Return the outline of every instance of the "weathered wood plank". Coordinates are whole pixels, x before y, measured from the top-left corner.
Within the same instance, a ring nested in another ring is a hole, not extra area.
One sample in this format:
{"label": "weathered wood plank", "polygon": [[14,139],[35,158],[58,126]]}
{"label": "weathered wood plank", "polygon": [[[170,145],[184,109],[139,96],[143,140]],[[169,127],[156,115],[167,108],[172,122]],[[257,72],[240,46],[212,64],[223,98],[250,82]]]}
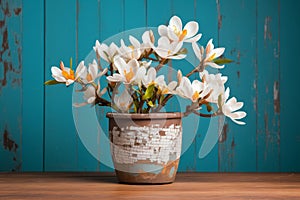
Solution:
{"label": "weathered wood plank", "polygon": [[22,13],[23,19],[22,28],[23,44],[22,48],[23,56],[22,63],[23,67],[22,74],[22,84],[23,89],[22,98],[22,107],[23,111],[22,116],[22,171],[43,171],[44,148],[43,150],[44,116],[44,55],[44,1],[39,1],[34,3],[30,0],[23,0],[23,6]]}
{"label": "weathered wood plank", "polygon": [[0,81],[0,158],[0,171],[20,171],[22,162],[21,153],[22,145],[21,147],[22,127],[22,13],[22,1],[17,0],[12,2],[7,0],[2,0],[0,6]]}
{"label": "weathered wood plank", "polygon": [[300,100],[300,95],[298,94],[299,88],[299,79],[300,69],[298,66],[298,59],[300,52],[299,47],[300,41],[299,34],[300,36],[300,31],[298,27],[300,22],[299,18],[300,2],[296,1],[280,1],[280,59],[280,86],[279,84],[280,92],[280,131],[281,129],[280,138],[280,163],[282,171],[300,171],[300,158],[299,160],[300,145],[299,116],[297,105]]}
{"label": "weathered wood plank", "polygon": [[[99,39],[100,27],[100,1],[93,1],[77,0],[76,11],[77,9],[76,16],[77,44],[78,44],[76,48],[78,57],[77,60],[79,62],[85,59],[93,49],[96,40]],[[78,171],[95,171],[99,170],[100,164],[98,160],[91,155],[88,151],[89,146],[85,146],[81,140],[79,135],[78,140]],[[76,119],[78,118],[74,117],[74,123],[77,123]],[[78,132],[78,134],[92,134],[90,133],[82,133]],[[74,115],[76,115],[76,110],[73,110]],[[84,64],[88,67],[88,62]],[[97,140],[97,138],[94,139]]]}
{"label": "weathered wood plank", "polygon": [[[120,33],[125,30],[125,0],[104,0],[100,2],[100,42],[104,42],[109,46],[111,42],[115,42],[118,45],[120,45],[120,41],[115,38],[110,38],[113,36]],[[105,160],[105,163],[100,163],[100,171],[113,171],[112,167],[112,163],[109,161],[108,157],[110,154],[110,147],[105,139],[109,138],[108,133],[108,121],[106,117],[106,112],[112,112],[113,110],[109,108],[105,107],[99,107],[95,110],[97,110],[97,114],[100,124],[102,130],[104,134],[98,138],[99,142],[99,158]],[[106,67],[107,63],[102,67]],[[102,85],[106,85],[105,81]]]}
{"label": "weathered wood plank", "polygon": [[[196,149],[197,145],[196,144],[197,141],[196,138],[199,131],[198,127],[199,120],[199,116],[190,115],[183,119],[183,149],[184,153],[181,157],[179,168],[179,171],[195,171],[196,169],[197,152],[200,149]],[[170,18],[175,15],[181,18],[183,26],[190,21],[196,20],[196,16],[195,1],[191,0],[187,1],[175,0],[171,0],[171,14],[173,14],[168,17]],[[193,68],[194,62],[196,61],[193,51],[192,53],[192,48],[189,48],[188,56],[193,62],[191,65],[186,59],[182,60],[176,60],[172,61],[172,67],[176,70],[180,69],[184,75],[188,74]],[[170,111],[176,109],[177,105],[170,101],[169,107]],[[199,78],[199,74],[196,74],[190,78],[192,79]],[[191,44],[186,44],[187,47],[191,47]],[[181,112],[184,112],[185,107],[183,107]]]}
{"label": "weathered wood plank", "polygon": [[231,200],[240,199],[299,199],[300,195],[300,174],[274,174],[270,173],[266,174],[242,173],[190,173],[178,174],[175,183],[164,185],[134,185],[118,184],[115,176],[111,174],[91,173],[45,173],[43,174],[0,174],[0,184],[1,188],[0,195],[0,199],[65,199],[136,199],[196,199],[227,199]]}
{"label": "weathered wood plank", "polygon": [[[212,122],[210,118],[202,118],[201,116],[198,126],[198,130],[197,134],[195,138],[195,152],[193,153],[196,160],[196,171],[218,171],[218,152],[217,137],[212,136],[205,140],[207,134],[217,134],[218,130],[217,127],[212,129],[208,129],[210,122]],[[214,42],[218,42],[218,30],[217,26],[218,22],[217,13],[217,6],[216,1],[196,0],[195,3],[195,12],[196,20],[199,24],[199,32],[202,33],[202,36],[198,43],[205,47],[208,41],[212,38]],[[200,77],[197,73],[195,76]],[[216,144],[212,147],[209,147],[214,144]],[[201,154],[199,153],[201,148]],[[212,142],[211,144],[208,142]]]}
{"label": "weathered wood plank", "polygon": [[[66,89],[64,85],[56,85],[54,86],[46,87],[45,98],[45,171],[62,171],[66,170],[70,171],[78,169],[78,140],[73,120],[72,111],[72,86]],[[46,0],[45,4],[46,8],[46,32],[45,57],[46,55],[45,74],[46,80],[51,79],[51,66],[58,66],[61,59],[66,64],[64,65],[69,66],[70,57],[73,57],[75,66],[76,50],[76,1],[70,0],[59,2],[61,1]]]}
{"label": "weathered wood plank", "polygon": [[258,112],[257,121],[258,121],[257,128],[257,171],[280,171],[280,129],[279,125],[280,123],[279,118],[280,114],[279,85],[279,42],[280,44],[279,35],[279,1],[271,1],[261,0],[257,2],[257,60],[258,68],[257,87],[258,91],[257,102],[257,108]]}
{"label": "weathered wood plank", "polygon": [[243,109],[248,113],[247,117],[243,120],[248,124],[245,126],[240,126],[227,119],[223,128],[222,138],[219,143],[219,171],[255,171],[256,167],[256,116],[259,111],[256,109],[257,101],[257,83],[256,79],[258,75],[257,72],[257,48],[256,43],[257,39],[256,32],[256,1],[249,1],[232,0],[228,1],[217,1],[218,10],[219,46],[223,46],[226,47],[225,55],[236,62],[227,65],[221,72],[229,77],[229,79],[226,85],[230,87],[231,91],[231,96],[235,96],[240,101],[245,102]]}

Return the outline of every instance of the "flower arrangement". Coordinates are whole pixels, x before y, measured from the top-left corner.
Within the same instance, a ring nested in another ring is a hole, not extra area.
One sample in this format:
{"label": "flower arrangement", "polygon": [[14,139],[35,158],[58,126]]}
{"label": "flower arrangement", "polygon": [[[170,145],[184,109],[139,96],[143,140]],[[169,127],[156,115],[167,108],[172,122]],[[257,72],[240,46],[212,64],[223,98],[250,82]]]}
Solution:
{"label": "flower arrangement", "polygon": [[[96,59],[86,67],[84,61],[81,61],[77,67],[75,73],[72,67],[72,59],[68,69],[61,61],[59,67],[53,66],[51,69],[53,79],[44,83],[48,85],[64,83],[68,86],[75,82],[79,83],[82,87],[81,91],[84,95],[85,102],[76,104],[75,106],[93,105],[106,106],[113,108],[116,112],[125,113],[144,113],[159,112],[168,102],[175,95],[190,100],[190,104],[182,115],[186,116],[193,113],[203,117],[208,117],[217,116],[222,114],[228,117],[237,124],[243,125],[245,123],[239,120],[245,117],[246,113],[238,110],[243,107],[243,102],[238,102],[235,97],[229,98],[230,89],[224,86],[228,78],[220,73],[215,74],[211,74],[205,69],[208,67],[219,69],[224,68],[224,64],[232,62],[222,56],[226,48],[215,48],[211,38],[205,48],[197,43],[203,34],[198,34],[199,25],[194,21],[188,22],[183,28],[181,19],[174,15],[170,20],[168,26],[160,25],[158,29],[159,38],[156,43],[154,36],[153,31],[149,30],[145,31],[142,36],[142,42],[132,36],[129,36],[130,46],[126,46],[123,40],[120,41],[121,44],[119,48],[115,43],[111,43],[109,46],[97,40],[93,48],[96,54]],[[177,79],[167,83],[164,75],[157,76],[157,72],[166,65],[171,60],[177,60],[184,59],[187,54],[187,49],[182,47],[185,42],[191,44],[195,55],[200,62],[192,71],[185,75],[182,74],[181,70],[177,70]],[[107,87],[100,86],[99,78],[105,77],[107,81]],[[197,78],[191,82],[189,78],[193,74],[200,74]],[[108,67],[102,68],[101,59],[108,63]],[[206,106],[208,113],[201,113],[202,106]],[[108,94],[109,99],[104,97],[105,92]],[[124,88],[122,92],[119,91],[122,86]],[[155,63],[157,63],[156,67],[151,66]]]}

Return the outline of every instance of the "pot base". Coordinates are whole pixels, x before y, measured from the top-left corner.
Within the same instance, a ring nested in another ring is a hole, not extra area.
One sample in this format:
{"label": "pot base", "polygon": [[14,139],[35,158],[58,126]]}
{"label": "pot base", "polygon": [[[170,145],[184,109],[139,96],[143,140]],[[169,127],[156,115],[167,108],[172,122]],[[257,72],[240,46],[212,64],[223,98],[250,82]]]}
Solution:
{"label": "pot base", "polygon": [[178,167],[179,159],[169,163],[165,166],[160,169],[160,170],[152,172],[144,172],[136,173],[127,172],[116,170],[115,169],[116,173],[119,183],[132,184],[169,184],[174,182],[176,176],[176,172]]}

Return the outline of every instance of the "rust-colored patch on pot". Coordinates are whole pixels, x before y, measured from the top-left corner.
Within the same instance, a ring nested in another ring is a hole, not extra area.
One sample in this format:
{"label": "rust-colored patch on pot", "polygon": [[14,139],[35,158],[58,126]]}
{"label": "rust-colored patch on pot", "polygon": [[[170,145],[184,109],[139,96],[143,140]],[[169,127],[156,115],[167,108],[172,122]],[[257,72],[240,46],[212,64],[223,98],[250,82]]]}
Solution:
{"label": "rust-colored patch on pot", "polygon": [[176,176],[176,172],[178,168],[179,163],[179,159],[169,162],[165,165],[163,165],[160,173],[156,173],[140,171],[140,173],[132,173],[116,170],[116,173],[118,177],[118,179],[121,183],[138,184],[165,184],[174,182]]}

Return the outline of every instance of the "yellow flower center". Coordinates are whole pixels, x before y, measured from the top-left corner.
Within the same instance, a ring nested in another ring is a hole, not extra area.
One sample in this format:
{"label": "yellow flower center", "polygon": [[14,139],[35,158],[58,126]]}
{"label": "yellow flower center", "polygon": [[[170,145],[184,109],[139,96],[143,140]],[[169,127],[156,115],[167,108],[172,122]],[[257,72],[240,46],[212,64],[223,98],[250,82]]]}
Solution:
{"label": "yellow flower center", "polygon": [[134,73],[131,67],[128,73],[125,68],[124,71],[124,75],[127,82],[131,82],[129,81],[134,77]]}
{"label": "yellow flower center", "polygon": [[69,74],[65,69],[63,64],[61,61],[60,65],[60,69],[61,67],[63,77],[68,80],[68,79],[75,80],[74,72],[71,68]]}
{"label": "yellow flower center", "polygon": [[209,58],[207,58],[208,63],[209,62],[215,59],[216,53],[212,54]]}
{"label": "yellow flower center", "polygon": [[182,41],[185,37],[187,35],[187,31],[188,30],[184,29],[179,36],[179,41]]}
{"label": "yellow flower center", "polygon": [[166,88],[164,88],[161,93],[163,94],[163,95],[168,93],[170,91]]}
{"label": "yellow flower center", "polygon": [[198,99],[199,97],[199,92],[195,91],[193,95],[192,96],[192,100],[194,101]]}
{"label": "yellow flower center", "polygon": [[174,33],[178,36],[180,42],[181,41],[182,41],[187,34],[187,30],[185,29],[182,31],[179,30],[179,28],[178,30],[174,24],[173,29]]}
{"label": "yellow flower center", "polygon": [[89,82],[93,80],[92,76],[89,72],[86,77],[86,80]]}

